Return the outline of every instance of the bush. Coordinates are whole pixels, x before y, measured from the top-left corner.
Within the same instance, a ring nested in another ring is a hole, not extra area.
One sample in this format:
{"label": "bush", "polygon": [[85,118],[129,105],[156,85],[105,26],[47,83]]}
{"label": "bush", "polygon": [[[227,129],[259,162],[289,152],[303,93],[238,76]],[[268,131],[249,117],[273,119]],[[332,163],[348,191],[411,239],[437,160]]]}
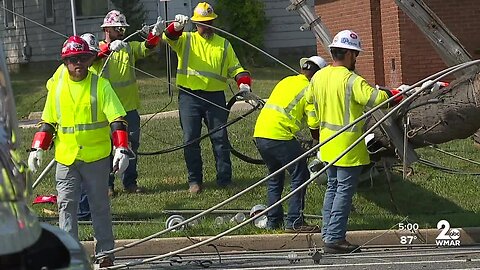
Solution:
{"label": "bush", "polygon": [[[265,16],[264,3],[259,0],[239,0],[235,1],[227,0],[217,0],[214,9],[219,16],[217,20],[219,27],[249,42],[258,47],[263,48],[264,34],[268,21]],[[256,57],[258,56],[259,52],[242,43],[241,41],[224,35],[223,33],[218,33],[221,35],[226,37],[232,44],[237,55],[242,62],[246,64],[253,64]]]}
{"label": "bush", "polygon": [[[125,36],[129,35],[137,30],[141,29],[146,17],[146,12],[142,3],[138,0],[112,0],[112,2],[116,8],[126,16],[127,21],[130,26],[127,29]],[[129,40],[137,40],[142,41],[144,40],[140,35],[135,35]]]}

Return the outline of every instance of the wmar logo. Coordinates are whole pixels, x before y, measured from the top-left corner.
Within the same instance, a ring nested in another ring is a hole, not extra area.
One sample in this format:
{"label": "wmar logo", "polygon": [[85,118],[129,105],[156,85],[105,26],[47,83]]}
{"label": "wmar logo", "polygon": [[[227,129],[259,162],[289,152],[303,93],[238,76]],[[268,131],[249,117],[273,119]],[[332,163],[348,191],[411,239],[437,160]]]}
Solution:
{"label": "wmar logo", "polygon": [[439,234],[436,238],[436,245],[439,246],[460,246],[460,231],[457,229],[450,229],[450,223],[446,220],[440,220],[437,224],[437,230],[441,230]]}

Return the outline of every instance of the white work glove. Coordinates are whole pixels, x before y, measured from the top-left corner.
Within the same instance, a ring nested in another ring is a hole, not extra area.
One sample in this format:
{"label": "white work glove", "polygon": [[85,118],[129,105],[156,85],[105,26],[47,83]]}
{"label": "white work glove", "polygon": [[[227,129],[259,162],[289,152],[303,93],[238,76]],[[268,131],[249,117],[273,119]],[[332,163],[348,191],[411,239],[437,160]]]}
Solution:
{"label": "white work glove", "polygon": [[118,52],[119,51],[127,46],[127,43],[121,40],[116,40],[112,42],[111,42],[109,46],[109,49],[112,51]]}
{"label": "white work glove", "polygon": [[239,92],[251,92],[251,88],[248,84],[242,83],[239,86]]}
{"label": "white work glove", "polygon": [[35,149],[30,152],[28,160],[28,166],[31,171],[35,173],[40,167],[43,161],[43,158],[44,150],[39,148],[37,149],[35,151]]}
{"label": "white work glove", "polygon": [[154,25],[152,30],[152,34],[156,36],[160,36],[162,33],[164,29],[164,22],[161,16],[159,16],[158,18],[157,16],[157,21]]}
{"label": "white work glove", "polygon": [[178,32],[182,30],[185,26],[189,19],[188,16],[182,15],[183,14],[178,14],[175,16],[174,29],[174,30]]}
{"label": "white work glove", "polygon": [[113,173],[115,173],[115,175],[121,175],[127,168],[129,164],[129,162],[128,149],[121,147],[120,148],[116,148],[113,160]]}

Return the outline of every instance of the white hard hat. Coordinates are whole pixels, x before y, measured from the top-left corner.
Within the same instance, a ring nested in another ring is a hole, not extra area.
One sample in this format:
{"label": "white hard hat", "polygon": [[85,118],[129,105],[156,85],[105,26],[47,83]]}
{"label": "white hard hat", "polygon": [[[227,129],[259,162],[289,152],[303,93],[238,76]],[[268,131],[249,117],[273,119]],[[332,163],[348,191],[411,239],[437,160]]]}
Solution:
{"label": "white hard hat", "polygon": [[101,24],[102,29],[104,27],[126,27],[130,25],[127,23],[125,15],[123,15],[120,11],[116,10],[110,10],[112,11],[108,12],[104,19],[102,26]]}
{"label": "white hard hat", "polygon": [[361,43],[359,36],[354,32],[350,30],[343,30],[338,33],[334,38],[332,42],[328,47],[331,48],[341,48],[353,50],[362,52]]}
{"label": "white hard hat", "polygon": [[312,62],[318,66],[321,69],[327,66],[327,64],[325,60],[322,57],[318,56],[312,56],[308,58],[301,58],[299,64],[300,62],[300,67],[302,68],[304,64],[308,61]]}
{"label": "white hard hat", "polygon": [[88,45],[90,50],[95,52],[99,52],[99,44],[95,36],[91,33],[85,33],[80,36],[80,37],[87,42]]}

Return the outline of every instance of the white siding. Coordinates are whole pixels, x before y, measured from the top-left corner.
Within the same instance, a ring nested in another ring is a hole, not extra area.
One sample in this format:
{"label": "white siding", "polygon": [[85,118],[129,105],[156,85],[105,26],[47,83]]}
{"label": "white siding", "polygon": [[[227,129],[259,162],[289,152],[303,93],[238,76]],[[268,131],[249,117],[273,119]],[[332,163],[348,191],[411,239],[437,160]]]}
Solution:
{"label": "white siding", "polygon": [[[269,49],[286,48],[303,47],[307,46],[316,47],[316,42],[315,37],[311,31],[300,31],[300,26],[304,25],[304,21],[296,11],[289,12],[285,9],[290,5],[290,0],[284,0],[280,1],[276,0],[263,0],[265,4],[265,10],[266,16],[269,21],[269,24],[265,32],[264,41],[264,46]],[[309,5],[313,9],[313,1],[308,1]]]}
{"label": "white siding", "polygon": [[[49,24],[45,24],[43,0],[15,0],[14,8],[16,12],[44,26],[43,27],[15,15],[15,28],[5,29],[3,22],[4,12],[0,12],[0,35],[3,40],[8,63],[23,63],[22,49],[26,43],[31,47],[32,53],[30,61],[35,62],[54,60],[58,60],[60,49],[65,37],[51,31],[47,27],[66,36],[72,35],[73,31],[71,19],[70,0],[54,0],[54,6],[55,22]],[[263,0],[265,4],[265,11],[269,23],[265,32],[264,47],[268,50],[305,47],[315,47],[316,43],[313,33],[309,31],[302,32],[298,29],[304,22],[296,11],[289,12],[285,9],[290,4],[290,0]],[[96,35],[98,39],[103,39],[103,34],[100,27],[104,16],[92,18],[77,18],[76,30],[78,34],[90,32]],[[168,19],[172,19],[178,13],[185,14],[190,16],[193,9],[199,0],[173,0],[168,2]],[[157,0],[142,0],[146,12],[146,23],[151,24],[155,22],[158,15],[165,17],[164,3]],[[310,6],[313,8],[313,2]]]}

